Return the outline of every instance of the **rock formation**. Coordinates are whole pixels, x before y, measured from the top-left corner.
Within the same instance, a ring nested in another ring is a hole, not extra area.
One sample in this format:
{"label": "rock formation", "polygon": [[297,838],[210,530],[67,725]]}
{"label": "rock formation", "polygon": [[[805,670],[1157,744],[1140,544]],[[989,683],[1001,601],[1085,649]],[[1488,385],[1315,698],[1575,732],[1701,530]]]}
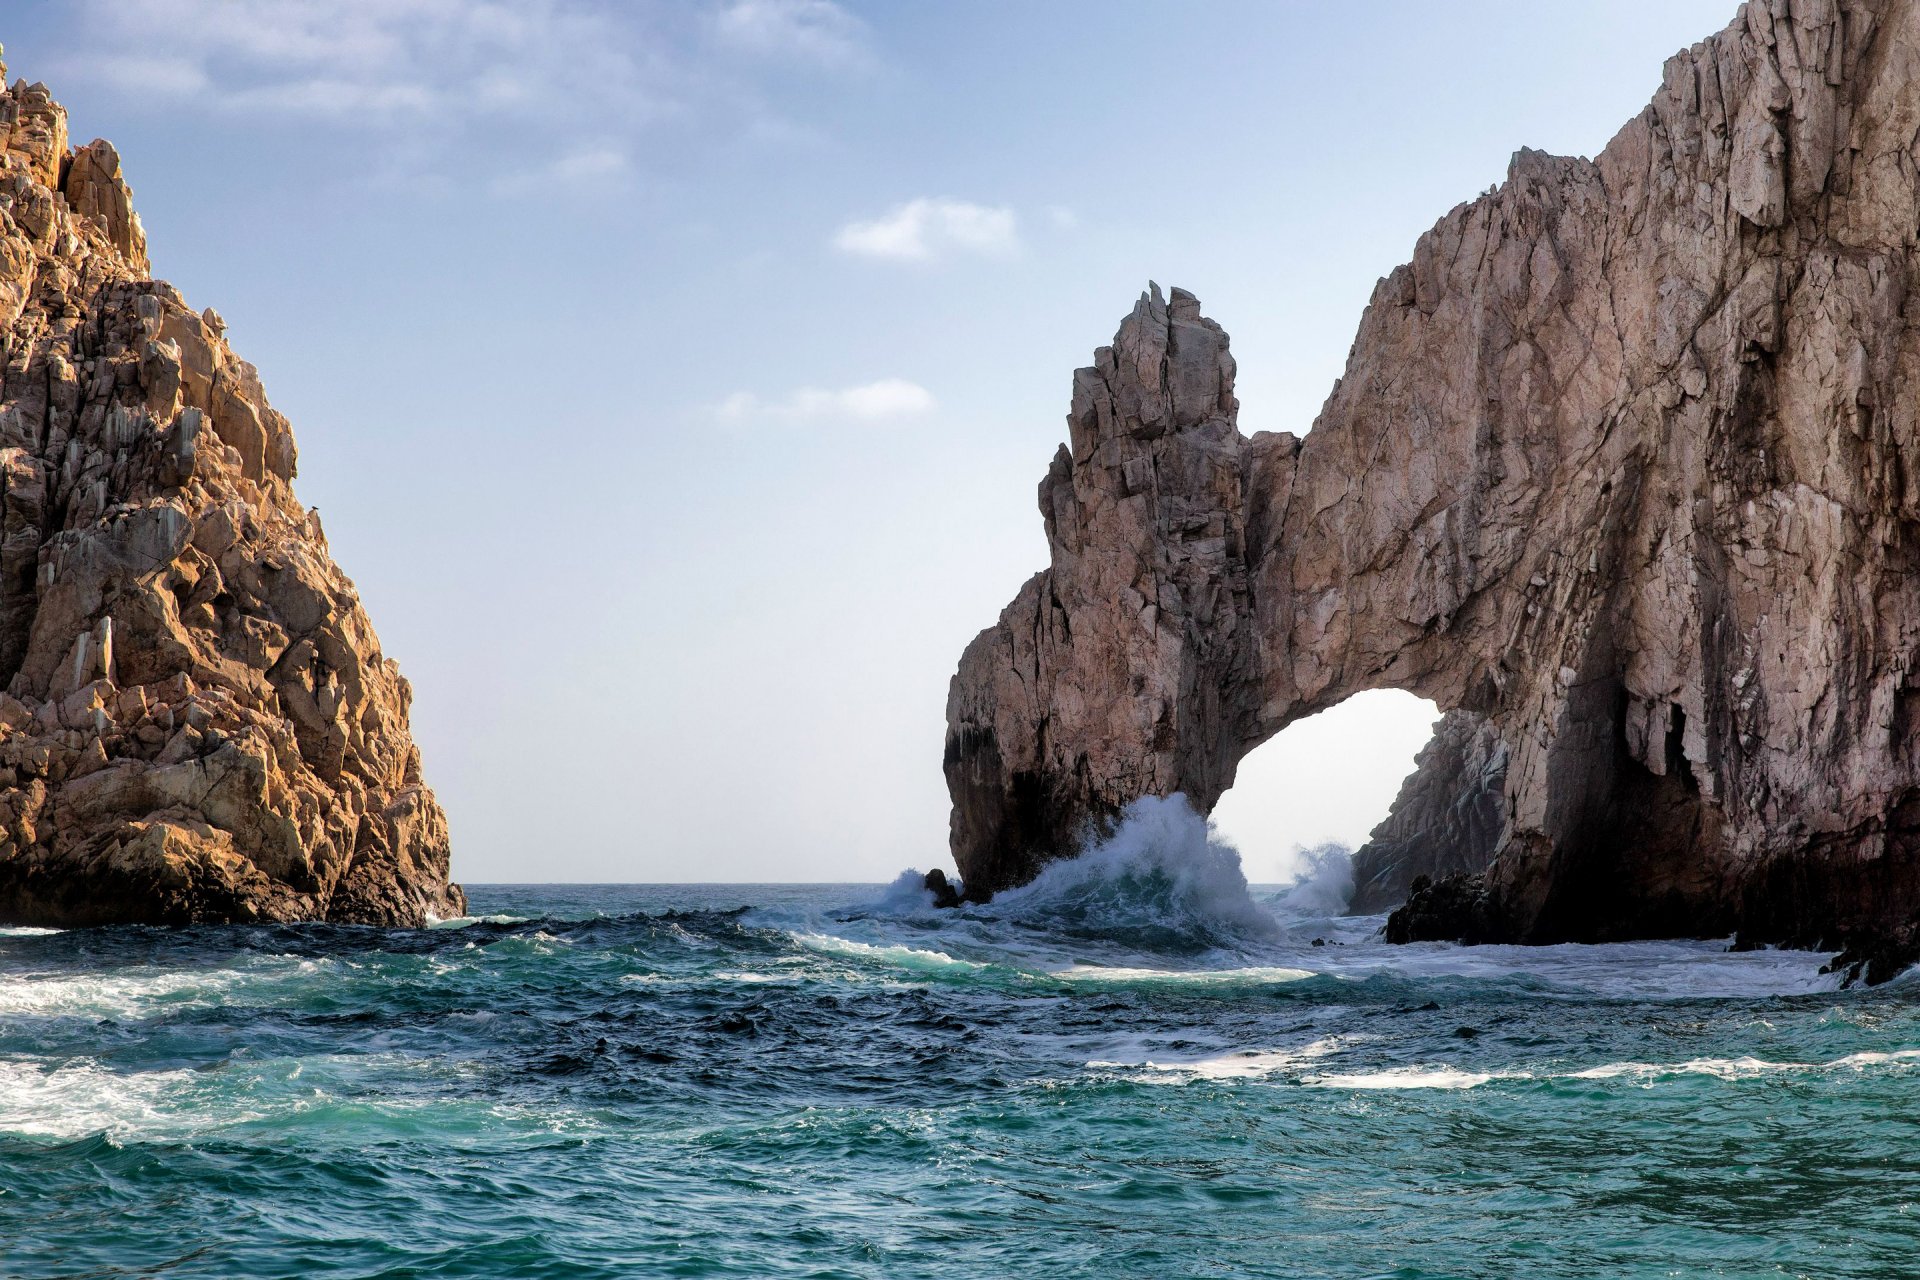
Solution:
{"label": "rock formation", "polygon": [[194,312],[172,286],[151,280],[144,235],[113,147],[101,140],[70,151],[64,114],[42,85],[17,84],[0,95],[0,688],[0,923],[52,924],[308,919],[409,925],[463,910],[462,893],[448,882],[448,832],[408,732],[409,686],[381,649],[350,583],[329,557],[318,518],[294,499],[295,446],[285,418],[269,407],[253,367],[232,354],[214,311]]}
{"label": "rock formation", "polygon": [[1405,903],[1415,881],[1423,877],[1430,881],[1483,872],[1491,860],[1505,825],[1504,785],[1508,751],[1490,722],[1470,712],[1456,709],[1437,722],[1433,739],[1419,754],[1388,815],[1353,857],[1354,891],[1348,910],[1355,915],[1389,911]]}
{"label": "rock formation", "polygon": [[1484,718],[1508,747],[1502,834],[1481,891],[1450,893],[1470,917],[1426,930],[1534,942],[1739,932],[1744,940],[1813,945],[1907,937],[1920,917],[1920,326],[1920,0],[1749,0],[1728,30],[1670,59],[1655,99],[1592,161],[1520,151],[1502,186],[1446,215],[1374,290],[1345,371],[1309,435],[1238,435],[1226,338],[1186,293],[1146,296],[1075,384],[1069,434],[1040,490],[1053,562],[966,651],[950,692],[946,768],[953,799],[952,851],[974,897],[1022,879],[1135,796],[1179,791],[1210,808],[1246,752],[1292,722],[1366,688],[1399,687]]}

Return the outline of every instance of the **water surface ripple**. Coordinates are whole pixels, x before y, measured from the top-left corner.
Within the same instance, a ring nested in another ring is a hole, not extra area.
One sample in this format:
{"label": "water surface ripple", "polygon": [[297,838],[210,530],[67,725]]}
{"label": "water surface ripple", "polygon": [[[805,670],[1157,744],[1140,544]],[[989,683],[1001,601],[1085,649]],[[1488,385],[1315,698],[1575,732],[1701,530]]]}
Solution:
{"label": "water surface ripple", "polygon": [[1313,920],[1273,889],[1206,921],[1155,900],[1126,918],[1126,883],[1101,895],[1056,888],[994,907],[937,914],[906,889],[868,886],[474,887],[475,918],[420,932],[332,926],[0,932],[0,1275],[258,1277],[1110,1277],[1880,1276],[1910,1274],[1920,1237],[1920,1029],[1908,984],[1845,992],[1804,953],[1729,954],[1715,942],[1525,949],[1382,946],[1370,921]]}

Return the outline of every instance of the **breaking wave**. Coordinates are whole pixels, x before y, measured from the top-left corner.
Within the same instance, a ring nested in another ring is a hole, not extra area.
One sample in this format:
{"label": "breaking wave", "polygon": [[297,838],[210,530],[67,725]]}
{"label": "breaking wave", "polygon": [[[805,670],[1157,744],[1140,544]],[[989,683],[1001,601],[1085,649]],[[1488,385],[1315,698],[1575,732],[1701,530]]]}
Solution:
{"label": "breaking wave", "polygon": [[1338,842],[1328,842],[1299,852],[1303,866],[1295,880],[1281,895],[1280,904],[1290,914],[1304,918],[1321,919],[1342,916],[1346,911],[1354,893],[1353,850]]}
{"label": "breaking wave", "polygon": [[1193,954],[1211,950],[1240,950],[1285,939],[1283,925],[1251,896],[1238,851],[1218,837],[1181,794],[1163,798],[1146,796],[1129,804],[1111,835],[1093,840],[1079,856],[1048,865],[1031,883],[996,895],[990,908],[993,915],[1031,928],[1102,939],[1143,951]]}

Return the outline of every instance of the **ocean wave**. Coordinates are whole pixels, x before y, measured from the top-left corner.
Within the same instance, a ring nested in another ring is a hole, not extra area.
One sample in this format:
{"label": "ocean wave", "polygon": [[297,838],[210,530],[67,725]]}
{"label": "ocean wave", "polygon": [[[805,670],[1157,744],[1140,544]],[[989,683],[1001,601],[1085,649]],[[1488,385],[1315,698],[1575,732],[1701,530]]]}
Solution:
{"label": "ocean wave", "polygon": [[1354,892],[1353,851],[1344,844],[1328,842],[1314,847],[1296,850],[1302,866],[1294,881],[1283,889],[1278,900],[1280,906],[1290,915],[1304,919],[1332,919],[1345,914]]}
{"label": "ocean wave", "polygon": [[1186,988],[1216,986],[1255,986],[1299,982],[1320,976],[1313,970],[1279,966],[1262,966],[1216,969],[1171,969],[1077,964],[1067,968],[1050,971],[1050,976],[1077,983],[1092,983],[1132,986],[1147,984],[1168,984]]}
{"label": "ocean wave", "polygon": [[97,1134],[120,1135],[156,1132],[174,1124],[165,1103],[193,1082],[193,1071],[185,1069],[117,1073],[87,1062],[48,1070],[29,1063],[0,1061],[0,1135],[69,1139]]}
{"label": "ocean wave", "polygon": [[1360,1073],[1315,1075],[1302,1079],[1301,1084],[1311,1087],[1352,1090],[1436,1089],[1441,1090],[1473,1089],[1505,1074],[1519,1078],[1525,1073],[1505,1073],[1466,1071],[1444,1066],[1416,1067],[1393,1068]]}
{"label": "ocean wave", "polygon": [[1112,834],[1093,841],[1076,857],[1048,864],[1032,882],[997,895],[991,905],[991,915],[1031,929],[1107,941],[1147,952],[1197,953],[1214,950],[1242,950],[1285,940],[1286,932],[1278,920],[1251,897],[1238,852],[1218,837],[1182,795],[1143,798],[1130,803]]}
{"label": "ocean wave", "polygon": [[792,934],[799,946],[820,954],[855,960],[918,973],[974,973],[991,967],[984,963],[962,959],[939,951],[898,944],[889,945],[868,943],[824,933]]}

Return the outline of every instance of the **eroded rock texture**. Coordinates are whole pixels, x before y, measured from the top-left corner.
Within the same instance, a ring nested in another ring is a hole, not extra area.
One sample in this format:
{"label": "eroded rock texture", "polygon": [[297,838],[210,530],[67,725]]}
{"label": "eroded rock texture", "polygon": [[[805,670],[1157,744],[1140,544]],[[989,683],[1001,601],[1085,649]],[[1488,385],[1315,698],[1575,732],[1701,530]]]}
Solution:
{"label": "eroded rock texture", "polygon": [[1508,751],[1493,724],[1474,713],[1456,709],[1437,722],[1433,739],[1419,754],[1388,815],[1353,856],[1354,892],[1348,909],[1353,915],[1386,912],[1405,903],[1414,883],[1423,876],[1429,881],[1484,872],[1497,848],[1507,820],[1504,787]]}
{"label": "eroded rock texture", "polygon": [[173,287],[150,279],[144,236],[113,148],[101,141],[70,151],[64,114],[40,85],[17,84],[0,99],[0,687],[0,922],[50,924],[316,919],[409,925],[462,910],[462,894],[448,883],[447,824],[421,774],[408,726],[410,688],[381,650],[351,584],[329,557],[318,519],[294,499],[295,446],[286,420],[269,406],[253,367],[231,353],[214,312],[193,312]]}
{"label": "eroded rock texture", "polygon": [[1920,302],[1920,20],[1915,0],[1752,0],[1725,32],[1671,59],[1655,100],[1592,161],[1520,151],[1500,188],[1447,214],[1376,289],[1340,381],[1309,436],[1237,435],[1226,339],[1186,294],[1145,298],[1075,384],[1070,436],[1040,488],[1053,562],[967,650],[950,692],[947,771],[954,798],[953,849],[971,893],[991,892],[1072,848],[1079,827],[1141,794],[1180,791],[1211,807],[1244,753],[1289,723],[1366,688],[1400,687],[1488,719],[1508,748],[1503,831],[1485,883],[1483,934],[1526,942],[1692,933],[1809,944],[1903,933],[1920,913],[1920,333],[1911,314]]}

